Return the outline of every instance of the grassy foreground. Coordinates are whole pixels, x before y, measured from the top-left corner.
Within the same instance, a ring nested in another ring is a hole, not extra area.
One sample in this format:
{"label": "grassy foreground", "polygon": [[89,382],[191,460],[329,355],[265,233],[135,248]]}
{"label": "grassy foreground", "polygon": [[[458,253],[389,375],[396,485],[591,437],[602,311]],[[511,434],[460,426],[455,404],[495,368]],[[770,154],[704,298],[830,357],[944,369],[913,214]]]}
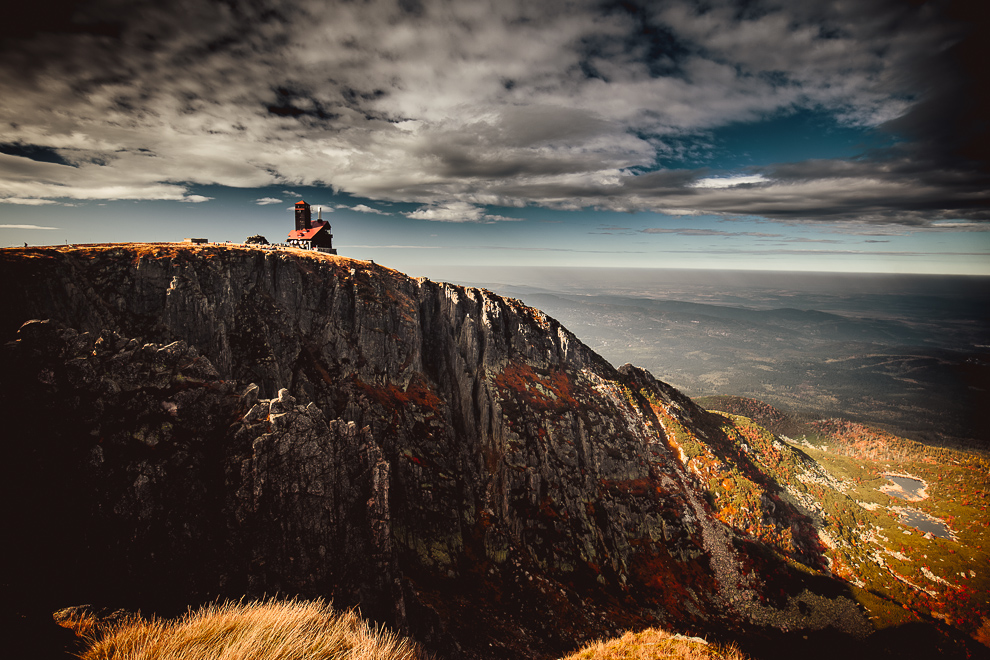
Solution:
{"label": "grassy foreground", "polygon": [[561,660],[748,660],[746,656],[733,647],[724,647],[707,643],[702,640],[675,635],[653,628],[636,633],[630,631],[618,638],[591,643],[579,651]]}
{"label": "grassy foreground", "polygon": [[[145,619],[135,613],[105,624],[89,612],[55,614],[59,624],[74,631],[83,641],[81,660],[424,660],[428,657],[416,643],[383,629],[372,627],[353,610],[337,611],[324,601],[268,600],[249,602],[227,602],[209,605],[173,620]],[[591,643],[563,660],[747,660],[736,648],[710,645],[702,640],[675,635],[653,628],[638,633],[630,632],[618,638]]]}
{"label": "grassy foreground", "polygon": [[256,602],[228,602],[206,606],[174,620],[146,619],[134,614],[105,626],[88,614],[59,619],[60,625],[73,630],[83,639],[85,650],[78,656],[83,660],[342,660],[424,660],[426,656],[415,643],[386,630],[372,627],[353,610],[337,611],[323,601],[271,600]]}

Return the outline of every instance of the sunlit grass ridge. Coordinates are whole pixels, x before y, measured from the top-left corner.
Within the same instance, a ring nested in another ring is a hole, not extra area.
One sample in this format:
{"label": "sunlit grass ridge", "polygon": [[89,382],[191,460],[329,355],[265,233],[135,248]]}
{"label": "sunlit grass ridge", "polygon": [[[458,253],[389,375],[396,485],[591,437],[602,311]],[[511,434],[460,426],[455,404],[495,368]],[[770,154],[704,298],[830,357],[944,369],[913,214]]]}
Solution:
{"label": "sunlit grass ridge", "polygon": [[708,643],[696,638],[690,638],[671,634],[656,628],[650,628],[640,632],[627,632],[622,637],[590,643],[580,650],[561,660],[749,660],[733,646],[725,647]]}
{"label": "sunlit grass ridge", "polygon": [[[301,601],[293,599],[211,604],[172,620],[155,618],[145,619],[135,613],[104,624],[88,612],[57,613],[56,618],[62,626],[73,629],[84,641],[85,650],[78,656],[84,660],[427,660],[427,656],[417,644],[392,632],[371,626],[355,610],[338,611],[322,600]],[[593,642],[563,660],[749,660],[733,646],[725,647],[651,628],[640,632],[629,632],[618,638]]]}
{"label": "sunlit grass ridge", "polygon": [[251,602],[227,602],[209,605],[174,620],[146,619],[136,615],[103,628],[96,626],[84,632],[82,622],[62,622],[68,627],[76,628],[86,639],[86,649],[79,657],[85,660],[344,660],[421,660],[427,657],[415,643],[392,632],[371,626],[353,610],[337,611],[324,601],[270,600]]}

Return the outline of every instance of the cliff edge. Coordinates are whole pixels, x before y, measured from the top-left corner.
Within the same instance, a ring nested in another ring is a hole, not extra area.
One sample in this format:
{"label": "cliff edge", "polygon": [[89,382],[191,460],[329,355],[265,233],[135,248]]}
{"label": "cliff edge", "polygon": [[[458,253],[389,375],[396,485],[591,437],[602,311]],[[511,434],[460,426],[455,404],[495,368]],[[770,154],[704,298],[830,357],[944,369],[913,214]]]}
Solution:
{"label": "cliff edge", "polygon": [[[25,539],[4,578],[15,602],[52,608],[93,601],[164,613],[221,596],[276,594],[329,597],[414,636],[445,658],[555,657],[588,639],[647,624],[732,637],[777,635],[786,630],[837,630],[853,639],[870,633],[869,624],[825,566],[815,528],[739,450],[720,420],[639,368],[613,368],[553,319],[523,304],[482,290],[417,279],[374,264],[314,253],[161,244],[2,250],[4,363],[0,387],[9,456],[2,475],[16,505],[9,518],[13,537]],[[709,466],[730,464],[752,484],[761,525],[779,535],[759,541],[730,524],[711,495]]]}

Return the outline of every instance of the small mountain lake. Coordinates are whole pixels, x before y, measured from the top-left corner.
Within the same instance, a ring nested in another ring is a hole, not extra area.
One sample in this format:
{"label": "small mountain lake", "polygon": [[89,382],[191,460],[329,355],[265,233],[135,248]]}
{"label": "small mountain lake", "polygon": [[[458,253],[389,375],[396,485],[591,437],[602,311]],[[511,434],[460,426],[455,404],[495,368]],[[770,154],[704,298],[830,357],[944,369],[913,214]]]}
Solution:
{"label": "small mountain lake", "polygon": [[920,501],[928,498],[925,491],[927,484],[922,480],[905,475],[885,474],[884,476],[890,483],[880,488],[880,490],[889,495],[907,501]]}
{"label": "small mountain lake", "polygon": [[950,540],[954,540],[951,530],[944,522],[925,513],[914,509],[904,508],[897,509],[899,522],[905,525],[913,527],[923,532],[927,532],[938,537]]}

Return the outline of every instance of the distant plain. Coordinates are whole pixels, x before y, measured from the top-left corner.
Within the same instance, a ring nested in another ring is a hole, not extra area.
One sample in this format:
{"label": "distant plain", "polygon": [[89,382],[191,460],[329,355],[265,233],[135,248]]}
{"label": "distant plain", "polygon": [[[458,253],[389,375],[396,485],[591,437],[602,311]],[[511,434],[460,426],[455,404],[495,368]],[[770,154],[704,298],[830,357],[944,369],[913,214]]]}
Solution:
{"label": "distant plain", "polygon": [[734,395],[753,397],[794,413],[842,418],[881,426],[910,438],[932,444],[990,449],[990,437],[982,416],[990,409],[990,277],[881,274],[792,273],[745,271],[467,267],[428,273],[434,278],[486,288],[537,307],[560,321],[584,342],[616,366],[629,362],[642,367],[691,396]]}

